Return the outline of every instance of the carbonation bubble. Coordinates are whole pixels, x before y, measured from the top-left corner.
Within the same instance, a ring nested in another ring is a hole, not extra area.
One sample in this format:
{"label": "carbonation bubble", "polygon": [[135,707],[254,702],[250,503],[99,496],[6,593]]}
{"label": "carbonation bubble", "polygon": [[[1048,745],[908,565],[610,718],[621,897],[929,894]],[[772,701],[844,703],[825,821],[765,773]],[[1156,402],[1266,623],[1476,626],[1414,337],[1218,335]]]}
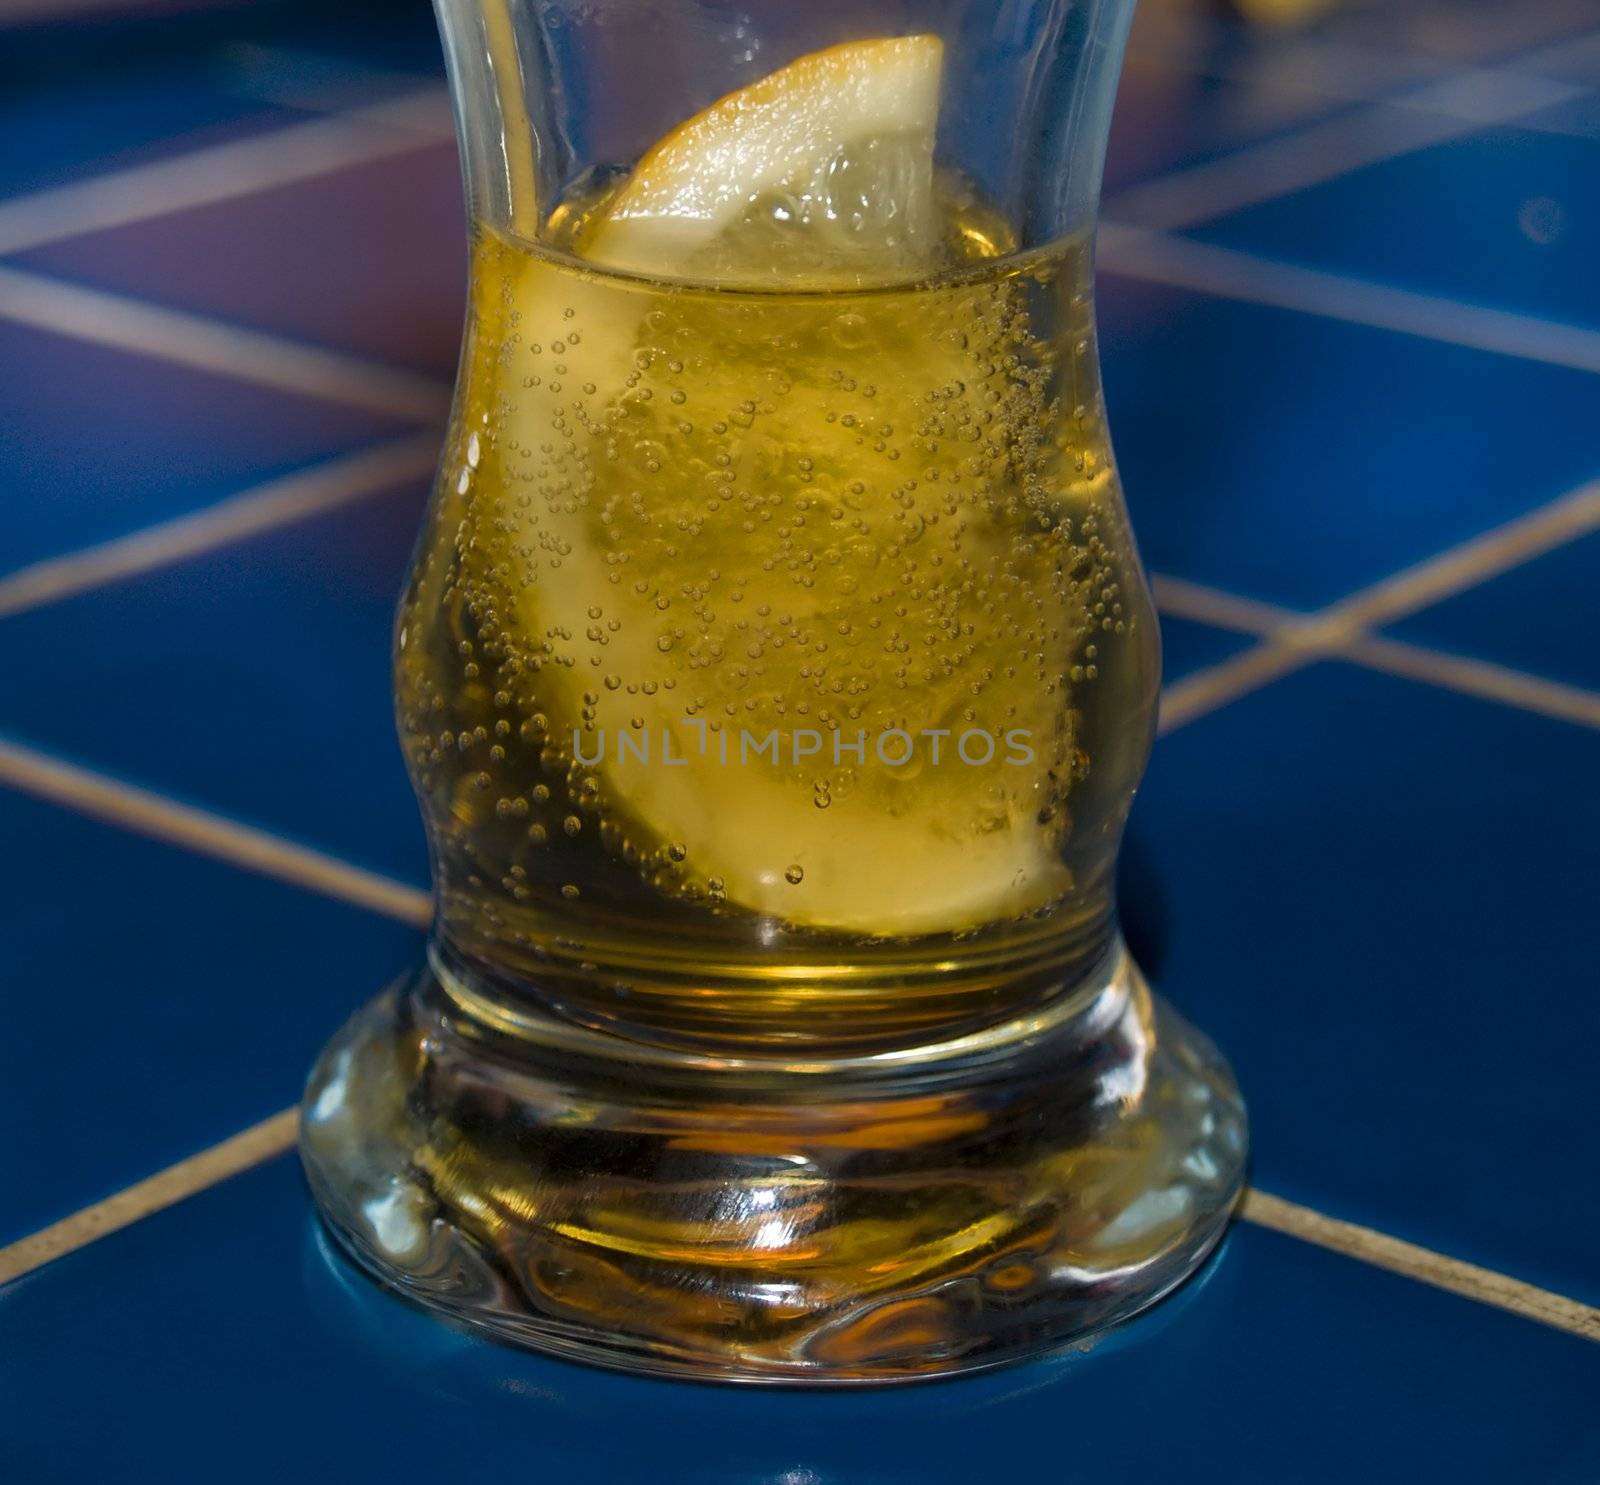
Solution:
{"label": "carbonation bubble", "polygon": [[840,347],[849,350],[857,349],[864,344],[868,328],[867,320],[861,315],[853,312],[847,312],[836,317],[831,328],[833,338]]}

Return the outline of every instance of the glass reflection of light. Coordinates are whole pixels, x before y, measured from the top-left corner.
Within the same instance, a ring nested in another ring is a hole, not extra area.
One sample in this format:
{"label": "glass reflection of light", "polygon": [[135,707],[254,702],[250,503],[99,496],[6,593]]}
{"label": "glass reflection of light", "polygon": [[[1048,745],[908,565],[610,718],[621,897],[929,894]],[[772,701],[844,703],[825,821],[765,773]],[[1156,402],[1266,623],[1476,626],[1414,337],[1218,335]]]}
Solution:
{"label": "glass reflection of light", "polygon": [[426,1227],[417,1210],[418,1202],[414,1191],[398,1188],[362,1203],[362,1214],[376,1242],[388,1253],[399,1256],[418,1253],[426,1245]]}
{"label": "glass reflection of light", "polygon": [[1122,1031],[1126,1039],[1128,1054],[1120,1062],[1101,1077],[1096,1100],[1098,1104],[1120,1103],[1126,1106],[1136,1106],[1144,1096],[1153,1046],[1150,1028],[1135,1013],[1125,1016]]}
{"label": "glass reflection of light", "polygon": [[324,1122],[337,1117],[344,1105],[350,1055],[348,1051],[341,1051],[335,1062],[333,1074],[318,1095],[310,1110],[310,1116],[313,1121]]}
{"label": "glass reflection of light", "polygon": [[779,1216],[762,1223],[754,1235],[750,1246],[759,1249],[781,1249],[787,1245],[791,1236],[791,1225],[785,1217]]}

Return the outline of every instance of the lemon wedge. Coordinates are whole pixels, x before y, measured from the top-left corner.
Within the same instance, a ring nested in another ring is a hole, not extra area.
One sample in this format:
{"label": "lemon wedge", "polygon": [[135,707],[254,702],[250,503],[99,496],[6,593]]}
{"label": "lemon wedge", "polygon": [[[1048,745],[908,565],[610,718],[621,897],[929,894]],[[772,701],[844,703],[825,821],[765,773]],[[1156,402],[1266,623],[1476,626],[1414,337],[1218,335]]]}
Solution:
{"label": "lemon wedge", "polygon": [[[936,36],[920,35],[843,44],[802,57],[753,84],[729,94],[667,135],[642,158],[581,251],[593,262],[643,273],[680,273],[692,268],[725,280],[759,255],[768,274],[793,270],[771,249],[776,243],[809,244],[817,267],[841,266],[858,257],[909,268],[927,260],[938,244],[933,197],[933,159],[944,46]],[[751,230],[763,218],[779,230],[762,238]],[[737,237],[732,254],[717,247]]]}
{"label": "lemon wedge", "polygon": [[[540,713],[636,865],[664,892],[688,891],[790,923],[878,936],[967,928],[1036,909],[1069,891],[1057,797],[1075,746],[1061,682],[1088,618],[1061,597],[1061,554],[1027,522],[1023,492],[1053,435],[1049,395],[1018,380],[1027,324],[1007,286],[743,295],[608,277],[491,242],[475,275],[479,319],[515,317],[515,344],[497,357],[480,401],[498,450],[475,474],[506,492],[474,539],[501,607],[530,648],[524,706]],[[802,58],[698,114],[650,150],[576,243],[590,262],[640,273],[746,282],[779,273],[785,286],[892,284],[932,259],[941,225],[931,179],[942,48],[936,37],[855,42]]]}

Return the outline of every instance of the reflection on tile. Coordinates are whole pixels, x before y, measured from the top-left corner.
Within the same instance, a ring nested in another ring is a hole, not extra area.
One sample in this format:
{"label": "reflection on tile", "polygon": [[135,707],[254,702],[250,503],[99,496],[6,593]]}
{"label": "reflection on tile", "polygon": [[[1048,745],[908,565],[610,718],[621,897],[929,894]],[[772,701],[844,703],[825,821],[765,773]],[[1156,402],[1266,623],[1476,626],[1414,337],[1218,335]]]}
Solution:
{"label": "reflection on tile", "polygon": [[276,391],[0,320],[0,362],[9,368],[0,409],[7,435],[0,445],[0,573],[112,538],[208,505],[305,464],[400,430],[401,425],[373,414]]}
{"label": "reflection on tile", "polygon": [[127,293],[326,346],[448,375],[453,371],[460,342],[466,267],[459,172],[454,142],[436,142],[404,154],[274,189],[64,241],[20,255],[18,262],[71,280]]}
{"label": "reflection on tile", "polygon": [[0,788],[0,893],[6,904],[3,958],[12,1005],[27,1030],[0,1041],[0,1245],[16,1240],[228,1136],[292,1103],[313,1055],[336,1023],[408,965],[420,950],[420,935],[386,920],[96,822]]}
{"label": "reflection on tile", "polygon": [[423,491],[406,488],[37,610],[0,621],[0,726],[21,740],[417,884],[427,882],[419,816],[404,773],[392,719],[388,647],[393,611],[419,520]]}
{"label": "reflection on tile", "polygon": [[1592,961],[1591,900],[1600,872],[1600,794],[1580,785],[1600,764],[1600,742],[1591,730],[1344,665],[1323,664],[1276,683],[1159,741],[1131,826],[1140,889],[1157,899],[1145,914],[1161,986],[1229,1051],[1252,1111],[1253,1178],[1272,1192],[1595,1303],[1600,1295],[1590,1236],[1600,1222],[1600,1192],[1587,1175],[1592,1168],[1593,1054],[1600,1006],[1580,968]]}
{"label": "reflection on tile", "polygon": [[1564,683],[1600,691],[1600,533],[1568,545],[1397,623],[1388,632],[1399,638],[1518,669]]}
{"label": "reflection on tile", "polygon": [[[1474,1482],[1592,1478],[1600,1450],[1582,1402],[1600,1382],[1600,1349],[1256,1228],[1240,1227],[1206,1276],[1150,1315],[1084,1353],[927,1388],[810,1393],[652,1382],[538,1358],[459,1333],[402,1304],[333,1260],[306,1209],[297,1172],[285,1157],[42,1270],[0,1295],[11,1346],[0,1366],[13,1417],[10,1456],[28,1480],[89,1479],[134,1458],[168,1478],[184,1478],[225,1456],[231,1481],[279,1480],[311,1455],[328,1477],[404,1481],[517,1476],[535,1459],[539,1479],[699,1484],[951,1485],[985,1479],[1165,1479],[1181,1457],[1186,1481],[1434,1479]],[[81,1408],[83,1396],[117,1398],[117,1407]]]}

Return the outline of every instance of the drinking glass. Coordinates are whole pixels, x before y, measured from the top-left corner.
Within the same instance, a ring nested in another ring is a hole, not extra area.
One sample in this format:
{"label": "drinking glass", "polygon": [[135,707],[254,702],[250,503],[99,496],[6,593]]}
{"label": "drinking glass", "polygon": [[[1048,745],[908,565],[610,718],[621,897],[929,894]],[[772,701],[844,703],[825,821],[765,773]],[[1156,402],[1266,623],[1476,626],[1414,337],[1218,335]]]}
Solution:
{"label": "drinking glass", "polygon": [[354,1016],[314,1068],[303,1109],[302,1157],[327,1224],[358,1263],[421,1304],[538,1349],[641,1371],[740,1381],[884,1383],[984,1367],[1075,1341],[1152,1303],[1191,1273],[1218,1239],[1241,1186],[1246,1124],[1232,1076],[1213,1046],[1150,992],[1120,938],[1113,899],[1116,850],[1152,738],[1159,672],[1157,628],[1122,503],[1100,392],[1091,287],[1094,215],[1130,0],[438,0],[466,182],[472,287],[451,426],[394,634],[398,727],[428,829],[438,908],[425,966]]}

